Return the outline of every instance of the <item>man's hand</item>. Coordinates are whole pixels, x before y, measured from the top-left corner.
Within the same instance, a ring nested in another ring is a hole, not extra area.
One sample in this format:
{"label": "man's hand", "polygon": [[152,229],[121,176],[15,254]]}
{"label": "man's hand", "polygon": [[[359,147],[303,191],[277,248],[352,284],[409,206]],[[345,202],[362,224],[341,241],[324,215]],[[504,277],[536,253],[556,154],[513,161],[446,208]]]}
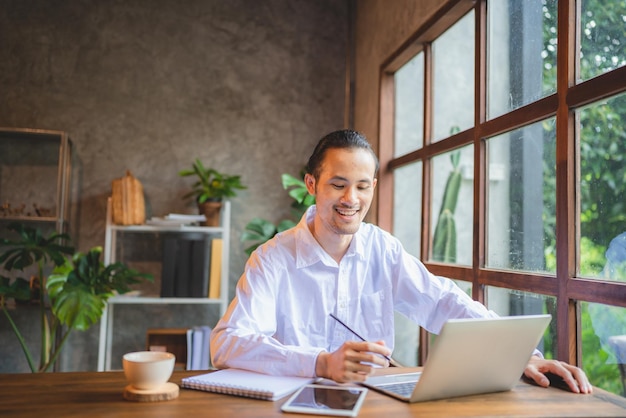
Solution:
{"label": "man's hand", "polygon": [[389,356],[391,353],[382,341],[376,342],[365,342],[347,341],[340,348],[331,353],[323,352],[318,355],[316,365],[316,373],[318,377],[328,378],[340,383],[351,382],[363,382],[372,372],[375,365],[386,367],[390,364],[383,356]]}
{"label": "man's hand", "polygon": [[550,380],[544,373],[550,373],[563,379],[563,381],[569,388],[573,392],[587,394],[592,392],[592,386],[583,370],[577,367],[561,361],[543,359],[537,356],[532,356],[524,371],[525,376],[535,382],[540,386],[547,387],[550,385]]}

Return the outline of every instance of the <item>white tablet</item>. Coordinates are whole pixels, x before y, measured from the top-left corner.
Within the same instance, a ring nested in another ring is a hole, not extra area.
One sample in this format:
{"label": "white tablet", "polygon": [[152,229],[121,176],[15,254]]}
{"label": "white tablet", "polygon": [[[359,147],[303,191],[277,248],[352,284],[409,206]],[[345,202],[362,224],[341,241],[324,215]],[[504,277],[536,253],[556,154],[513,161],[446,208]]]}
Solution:
{"label": "white tablet", "polygon": [[339,416],[356,417],[361,407],[367,393],[367,389],[362,387],[334,386],[328,386],[313,384],[309,384],[302,387],[295,393],[282,405],[281,410],[287,412]]}

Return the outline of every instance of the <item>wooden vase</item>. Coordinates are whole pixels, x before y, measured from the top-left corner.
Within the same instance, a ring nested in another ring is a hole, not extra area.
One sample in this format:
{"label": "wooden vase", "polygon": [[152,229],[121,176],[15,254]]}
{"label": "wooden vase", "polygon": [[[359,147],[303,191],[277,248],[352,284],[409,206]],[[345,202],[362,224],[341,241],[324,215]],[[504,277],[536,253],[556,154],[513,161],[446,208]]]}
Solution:
{"label": "wooden vase", "polygon": [[201,223],[201,225],[206,226],[220,226],[220,215],[222,206],[222,202],[206,201],[208,202],[200,203],[198,205],[200,214],[204,214],[206,218],[206,221]]}

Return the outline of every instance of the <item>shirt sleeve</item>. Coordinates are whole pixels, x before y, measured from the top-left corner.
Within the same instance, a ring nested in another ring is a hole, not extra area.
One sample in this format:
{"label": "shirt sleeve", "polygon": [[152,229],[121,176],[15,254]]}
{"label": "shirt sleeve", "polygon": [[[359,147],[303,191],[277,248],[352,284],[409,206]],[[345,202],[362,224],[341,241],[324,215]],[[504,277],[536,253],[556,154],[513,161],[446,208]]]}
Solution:
{"label": "shirt sleeve", "polygon": [[273,286],[270,278],[274,273],[271,269],[271,263],[261,264],[258,254],[254,253],[246,265],[245,272],[237,284],[236,295],[225,314],[212,331],[210,348],[213,366],[219,368],[237,368],[275,375],[284,375],[314,377],[317,356],[323,348],[284,345],[272,336],[276,333],[276,320],[277,286]]}
{"label": "shirt sleeve", "polygon": [[[396,285],[397,309],[431,333],[438,334],[447,320],[459,318],[491,318],[498,317],[498,314],[479,302],[474,300],[450,279],[432,274],[418,259],[401,250],[398,274]],[[536,348],[532,354],[543,358],[542,353]]]}
{"label": "shirt sleeve", "polygon": [[431,333],[438,334],[446,321],[455,318],[470,318],[493,317],[498,315],[494,312],[489,310],[482,304],[474,300],[460,288],[450,279],[433,275],[416,257],[409,254],[398,244],[395,250],[394,273],[394,293],[395,309]]}

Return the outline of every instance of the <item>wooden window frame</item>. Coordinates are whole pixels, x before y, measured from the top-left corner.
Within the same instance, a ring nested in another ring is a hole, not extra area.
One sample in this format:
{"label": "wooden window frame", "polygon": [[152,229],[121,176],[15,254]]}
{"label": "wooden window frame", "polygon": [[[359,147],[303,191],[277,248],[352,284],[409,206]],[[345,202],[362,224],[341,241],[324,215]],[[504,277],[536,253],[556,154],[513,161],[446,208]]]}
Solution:
{"label": "wooden window frame", "polygon": [[[469,145],[474,147],[474,189],[472,266],[462,266],[424,261],[425,266],[434,274],[472,282],[472,298],[484,303],[486,286],[495,286],[556,297],[557,311],[556,319],[557,335],[555,358],[581,366],[580,324],[577,306],[580,301],[626,307],[626,283],[576,277],[576,244],[580,237],[573,225],[578,225],[577,201],[578,185],[576,156],[578,140],[575,125],[575,113],[578,108],[594,102],[626,91],[626,67],[622,67],[577,84],[576,72],[578,44],[577,33],[577,13],[575,0],[560,0],[558,4],[558,25],[557,88],[556,93],[490,120],[486,120],[486,45],[487,0],[457,0],[447,2],[427,22],[381,65],[379,155],[381,166],[378,190],[378,222],[381,227],[392,231],[393,219],[393,173],[395,169],[420,160],[423,168],[421,236],[421,260],[429,260],[431,228],[431,159],[436,155]],[[485,268],[486,204],[486,139],[550,117],[556,118],[556,255],[557,259],[556,274],[546,274]],[[475,74],[474,127],[437,142],[432,142],[432,66],[431,43],[473,8],[475,15]],[[395,158],[393,154],[394,120],[394,73],[419,52],[424,52],[424,144],[422,148]],[[423,329],[420,338],[420,364],[427,358],[428,337]]]}

